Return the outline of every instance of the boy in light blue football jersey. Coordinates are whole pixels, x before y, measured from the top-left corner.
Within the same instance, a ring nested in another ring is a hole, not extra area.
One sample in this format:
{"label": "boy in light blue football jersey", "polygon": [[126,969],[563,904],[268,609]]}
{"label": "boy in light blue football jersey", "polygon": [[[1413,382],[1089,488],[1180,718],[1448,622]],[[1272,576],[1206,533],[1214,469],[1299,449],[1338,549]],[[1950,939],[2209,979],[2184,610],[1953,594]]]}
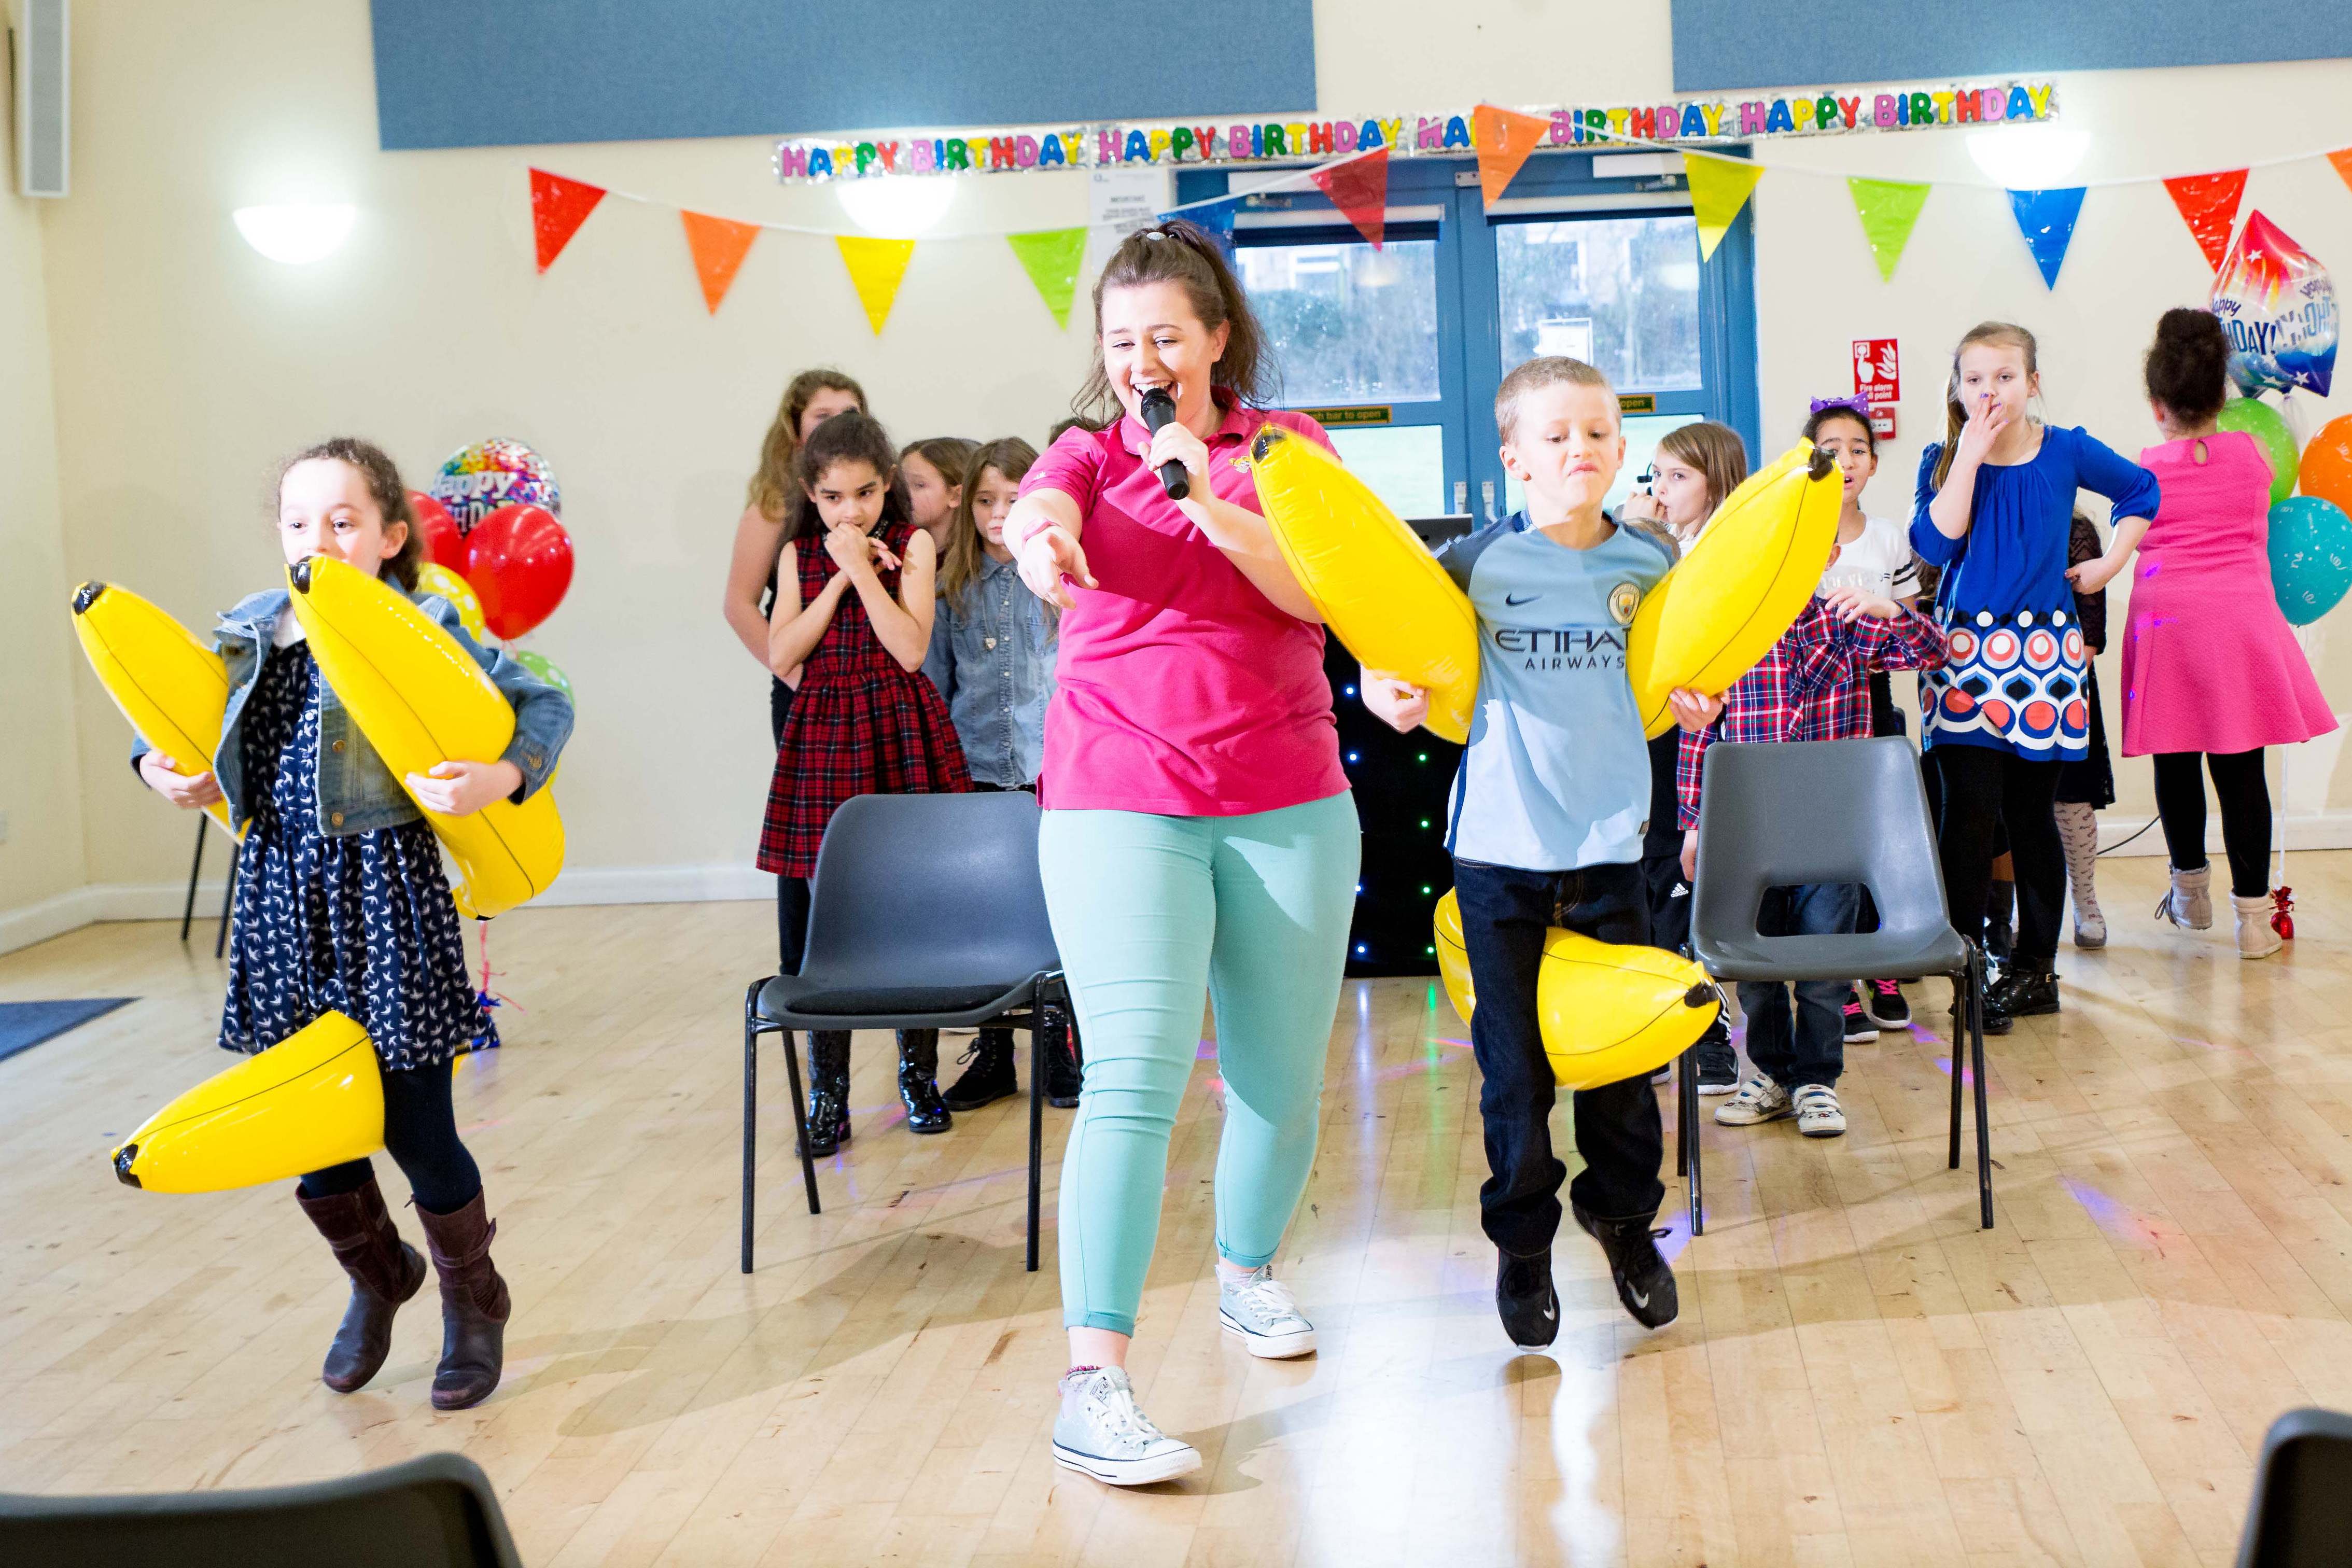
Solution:
{"label": "boy in light blue football jersey", "polygon": [[[1439,557],[1475,606],[1481,648],[1477,706],[1449,806],[1447,842],[1477,1006],[1471,1028],[1491,1177],[1481,1188],[1482,1226],[1498,1248],[1496,1309],[1514,1342],[1533,1350],[1553,1342],[1559,1311],[1549,1263],[1566,1166],[1553,1154],[1548,1122],[1557,1094],[1537,1015],[1537,981],[1548,928],[1559,925],[1609,942],[1642,945],[1649,941],[1648,897],[1639,861],[1652,789],[1646,741],[1627,671],[1627,636],[1640,603],[1673,563],[1663,543],[1613,521],[1602,508],[1625,451],[1617,398],[1602,374],[1581,361],[1553,357],[1527,362],[1504,379],[1495,405],[1504,464],[1526,489],[1527,510],[1455,542]],[[1679,1310],[1675,1282],[1649,1230],[1663,1200],[1661,1116],[1653,1085],[1642,1076],[1573,1094],[1575,1140],[1586,1163],[1569,1194],[1574,1217],[1606,1252],[1621,1302],[1645,1327],[1664,1327]],[[1402,731],[1426,718],[1425,690],[1369,670],[1360,683],[1367,707]],[[1720,711],[1719,700],[1680,690],[1671,698],[1678,722],[1697,730]]]}

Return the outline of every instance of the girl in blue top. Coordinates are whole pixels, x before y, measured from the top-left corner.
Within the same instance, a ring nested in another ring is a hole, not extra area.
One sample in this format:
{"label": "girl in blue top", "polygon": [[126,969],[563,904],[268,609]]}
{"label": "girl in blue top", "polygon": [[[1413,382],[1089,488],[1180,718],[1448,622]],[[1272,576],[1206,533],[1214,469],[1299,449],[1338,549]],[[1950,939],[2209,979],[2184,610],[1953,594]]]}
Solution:
{"label": "girl in blue top", "polygon": [[1947,668],[1922,673],[1923,741],[1942,786],[1939,858],[1954,927],[1970,933],[1981,925],[1999,824],[2008,826],[2021,915],[2011,963],[1987,995],[1986,1029],[2006,1033],[2012,1016],[2058,1012],[2053,968],[2066,867],[2052,810],[2062,764],[2088,755],[2087,655],[2068,575],[2071,522],[2078,487],[2109,498],[2115,518],[2154,516],[2159,497],[2154,478],[2080,429],[2052,428],[2028,416],[2027,402],[2040,393],[2034,337],[2017,325],[1986,321],[1962,337],[1948,392],[1948,437],[1923,453],[1910,536],[1915,552],[1942,573],[1935,608],[1949,644]]}

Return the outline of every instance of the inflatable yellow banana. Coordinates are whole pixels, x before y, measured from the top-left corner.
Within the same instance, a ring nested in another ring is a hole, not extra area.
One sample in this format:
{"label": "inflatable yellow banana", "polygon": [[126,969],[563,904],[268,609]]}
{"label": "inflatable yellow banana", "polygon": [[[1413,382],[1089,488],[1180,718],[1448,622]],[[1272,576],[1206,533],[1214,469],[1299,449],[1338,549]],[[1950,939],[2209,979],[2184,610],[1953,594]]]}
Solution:
{"label": "inflatable yellow banana", "polygon": [[[1607,943],[1556,927],[1549,932],[1538,973],[1538,1007],[1543,1042],[1558,1084],[1570,1089],[1588,1089],[1647,1074],[1677,1057],[1698,1038],[1721,1010],[1720,995],[1700,964],[1657,948]],[[1442,981],[1457,1013],[1467,1022],[1475,1004],[1455,895],[1451,890],[1437,904],[1434,923]]]}
{"label": "inflatable yellow banana", "polygon": [[[450,760],[497,761],[514,733],[514,710],[474,658],[433,618],[391,586],[337,560],[311,557],[288,569],[292,604],[322,675],[397,780]],[[487,920],[544,892],[562,868],[565,836],[551,791],[543,788],[519,805],[502,798],[463,818],[424,813],[459,873],[453,890],[460,912]]]}
{"label": "inflatable yellow banana", "polygon": [[153,1192],[191,1193],[227,1190],[292,1177],[371,1154],[383,1146],[383,1089],[375,1049],[357,1022],[331,1011],[276,1046],[244,1059],[174,1099],[139,1127],[110,1157],[119,1181]]}
{"label": "inflatable yellow banana", "polygon": [[[177,773],[190,776],[212,770],[231,685],[223,658],[158,606],[128,590],[100,582],[87,582],[71,598],[77,636],[104,689],[142,738],[175,762]],[[204,808],[220,826],[241,837],[243,833],[230,822],[225,802]]]}
{"label": "inflatable yellow banana", "polygon": [[1834,542],[1843,486],[1832,458],[1803,441],[1734,489],[1677,566],[1642,601],[1629,634],[1628,672],[1647,735],[1654,738],[1675,725],[1667,696],[1679,687],[1718,695],[1749,671],[1793,622],[1817,587]]}
{"label": "inflatable yellow banana", "polygon": [[1330,629],[1365,668],[1388,671],[1430,690],[1427,729],[1458,744],[1466,741],[1475,699],[1479,665],[1475,612],[1467,598],[1418,538],[1372,491],[1318,445],[1276,425],[1260,429],[1251,446],[1257,497],[1285,561]]}

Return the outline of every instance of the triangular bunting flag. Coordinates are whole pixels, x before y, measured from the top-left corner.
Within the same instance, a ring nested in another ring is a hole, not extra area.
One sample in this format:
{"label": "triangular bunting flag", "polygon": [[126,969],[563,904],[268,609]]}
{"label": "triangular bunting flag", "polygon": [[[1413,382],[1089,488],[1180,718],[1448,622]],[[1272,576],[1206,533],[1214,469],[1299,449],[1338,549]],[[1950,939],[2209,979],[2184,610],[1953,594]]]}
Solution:
{"label": "triangular bunting flag", "polygon": [[1229,262],[1234,258],[1235,246],[1234,236],[1235,219],[1244,197],[1236,195],[1205,205],[1191,205],[1160,214],[1161,219],[1180,218],[1190,222],[1204,230],[1216,241]]}
{"label": "triangular bunting flag", "polygon": [[1890,282],[1932,185],[1927,184],[1849,177],[1850,193],[1866,238],[1884,280]]}
{"label": "triangular bunting flag", "polygon": [[1383,147],[1372,153],[1317,169],[1309,177],[1377,251],[1382,247],[1389,172],[1389,148]]}
{"label": "triangular bunting flag", "polygon": [[681,209],[680,215],[709,311],[715,315],[749,249],[761,231],[760,226],[727,220]]}
{"label": "triangular bunting flag", "polygon": [[1684,158],[1703,259],[1709,258],[1748,198],[1763,172],[1763,167],[1747,160],[1685,152]]}
{"label": "triangular bunting flag", "polygon": [[2218,271],[2226,257],[2240,203],[2248,176],[2246,168],[2233,171],[2169,178],[2163,183],[2212,269]]}
{"label": "triangular bunting flag", "polygon": [[1489,206],[1497,200],[1537,147],[1549,135],[1550,121],[1481,103],[1473,111],[1473,131],[1483,205]]}
{"label": "triangular bunting flag", "polygon": [[2085,194],[2084,186],[2042,191],[2011,190],[2008,192],[2017,222],[2048,288],[2053,289],[2072,238]]}
{"label": "triangular bunting flag", "polygon": [[545,272],[604,195],[606,190],[532,167],[530,172],[538,271]]}
{"label": "triangular bunting flag", "polygon": [[2329,153],[2327,156],[2337,173],[2348,186],[2352,186],[2352,147]]}
{"label": "triangular bunting flag", "polygon": [[1083,227],[1009,234],[1006,239],[1059,327],[1066,329],[1089,230]]}
{"label": "triangular bunting flag", "polygon": [[879,335],[890,312],[916,244],[914,240],[835,236],[837,245],[875,334]]}

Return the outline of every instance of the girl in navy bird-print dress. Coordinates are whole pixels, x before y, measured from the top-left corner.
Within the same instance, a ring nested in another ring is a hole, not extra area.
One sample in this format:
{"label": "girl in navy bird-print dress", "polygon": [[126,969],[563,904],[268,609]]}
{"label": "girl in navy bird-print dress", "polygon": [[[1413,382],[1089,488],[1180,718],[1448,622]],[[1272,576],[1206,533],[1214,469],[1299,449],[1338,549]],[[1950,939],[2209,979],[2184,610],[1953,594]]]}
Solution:
{"label": "girl in navy bird-print dress", "polygon": [[[572,724],[570,700],[509,658],[475,645],[445,599],[425,598],[421,605],[456,637],[517,710],[514,740],[499,760],[446,760],[427,774],[395,782],[320,674],[281,588],[251,595],[222,616],[216,637],[233,685],[213,774],[179,775],[171,759],[140,742],[134,757],[143,780],[175,804],[194,809],[222,799],[243,831],[221,1046],[250,1054],[280,1043],[331,1009],[365,1028],[383,1068],[385,1148],[408,1179],[439,1280],[446,1337],[431,1394],[436,1408],[462,1409],[488,1397],[500,1375],[509,1292],[488,1257],[496,1225],[488,1218],[479,1169],[457,1133],[450,1082],[457,1057],[496,1039],[467,973],[458,918],[435,835],[417,807],[455,816],[544,787]],[[378,447],[341,437],[298,454],[279,476],[278,528],[286,561],[328,555],[414,591],[422,541],[396,468]],[[295,1194],[352,1280],[351,1300],[321,1372],[338,1393],[362,1387],[383,1364],[394,1312],[422,1287],[426,1265],[394,1226],[366,1158],[304,1174]]]}

